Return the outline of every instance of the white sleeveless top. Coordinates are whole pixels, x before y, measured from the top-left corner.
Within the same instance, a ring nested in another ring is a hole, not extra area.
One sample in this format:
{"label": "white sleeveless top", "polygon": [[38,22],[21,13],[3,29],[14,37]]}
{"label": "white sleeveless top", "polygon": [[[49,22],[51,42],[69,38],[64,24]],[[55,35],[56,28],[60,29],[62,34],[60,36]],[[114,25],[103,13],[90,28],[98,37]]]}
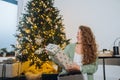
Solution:
{"label": "white sleeveless top", "polygon": [[[78,65],[80,66],[80,69],[83,64],[82,63],[82,59],[83,59],[82,55],[79,54],[75,52],[73,62],[74,62]],[[89,80],[87,78],[87,74],[83,74],[84,78],[84,80]]]}
{"label": "white sleeveless top", "polygon": [[78,65],[81,66],[82,64],[82,55],[75,53],[73,61],[74,62]]}

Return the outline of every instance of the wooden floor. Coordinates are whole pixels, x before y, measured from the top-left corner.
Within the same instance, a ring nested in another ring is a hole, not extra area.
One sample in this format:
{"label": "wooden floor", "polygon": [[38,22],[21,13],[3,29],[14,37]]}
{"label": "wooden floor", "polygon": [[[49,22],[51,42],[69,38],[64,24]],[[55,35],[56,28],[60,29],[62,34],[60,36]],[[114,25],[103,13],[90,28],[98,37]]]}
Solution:
{"label": "wooden floor", "polygon": [[2,77],[4,78],[0,78],[0,80],[26,80],[26,77],[24,76],[17,76],[19,77],[7,78]]}

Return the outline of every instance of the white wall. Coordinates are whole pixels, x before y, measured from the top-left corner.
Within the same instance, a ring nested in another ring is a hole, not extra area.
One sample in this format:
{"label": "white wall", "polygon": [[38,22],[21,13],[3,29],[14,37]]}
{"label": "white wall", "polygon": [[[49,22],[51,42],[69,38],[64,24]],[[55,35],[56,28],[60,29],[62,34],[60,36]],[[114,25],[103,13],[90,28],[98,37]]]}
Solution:
{"label": "white wall", "polygon": [[76,40],[76,33],[79,25],[83,25],[81,24],[87,25],[91,27],[95,35],[97,43],[99,46],[99,50],[102,50],[104,48],[108,49],[112,49],[113,44],[114,40],[118,37],[120,37],[120,0],[55,0],[55,6],[60,10],[60,14],[64,15],[63,16],[64,22],[66,29],[67,37],[72,39],[71,42],[75,42]]}
{"label": "white wall", "polygon": [[15,37],[13,35],[15,34],[16,30],[17,16],[17,5],[12,4],[4,1],[0,0],[0,48],[6,48],[10,49],[10,47],[11,49],[10,44],[14,44],[16,41]]}

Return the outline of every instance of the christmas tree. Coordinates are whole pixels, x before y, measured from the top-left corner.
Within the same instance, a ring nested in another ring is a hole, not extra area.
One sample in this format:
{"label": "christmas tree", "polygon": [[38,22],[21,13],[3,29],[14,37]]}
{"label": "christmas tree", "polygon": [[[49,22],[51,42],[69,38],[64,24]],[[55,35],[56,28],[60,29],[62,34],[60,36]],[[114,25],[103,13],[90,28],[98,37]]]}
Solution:
{"label": "christmas tree", "polygon": [[47,52],[44,48],[50,43],[56,44],[60,46],[62,50],[63,49],[64,49],[67,44],[69,44],[69,39],[66,39],[66,37],[64,29],[65,29],[63,24],[62,23],[63,20],[61,15],[59,15],[59,10],[55,7],[54,6],[54,0],[32,0],[28,2],[26,8],[26,13],[24,14],[23,15],[19,23],[16,35],[18,44],[15,47],[15,49],[18,54],[18,55],[22,55],[21,56],[18,56],[19,60],[23,62],[23,61],[27,61],[27,60],[31,61],[31,64],[35,64],[40,68],[45,62],[50,60],[49,55],[48,57]]}

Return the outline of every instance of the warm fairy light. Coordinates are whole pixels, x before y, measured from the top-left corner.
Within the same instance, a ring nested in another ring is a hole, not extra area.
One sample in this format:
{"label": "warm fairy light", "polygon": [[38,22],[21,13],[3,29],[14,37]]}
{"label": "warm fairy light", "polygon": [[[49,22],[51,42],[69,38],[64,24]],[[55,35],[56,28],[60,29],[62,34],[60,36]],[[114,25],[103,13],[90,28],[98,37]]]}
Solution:
{"label": "warm fairy light", "polygon": [[35,6],[35,3],[32,3],[32,6]]}

